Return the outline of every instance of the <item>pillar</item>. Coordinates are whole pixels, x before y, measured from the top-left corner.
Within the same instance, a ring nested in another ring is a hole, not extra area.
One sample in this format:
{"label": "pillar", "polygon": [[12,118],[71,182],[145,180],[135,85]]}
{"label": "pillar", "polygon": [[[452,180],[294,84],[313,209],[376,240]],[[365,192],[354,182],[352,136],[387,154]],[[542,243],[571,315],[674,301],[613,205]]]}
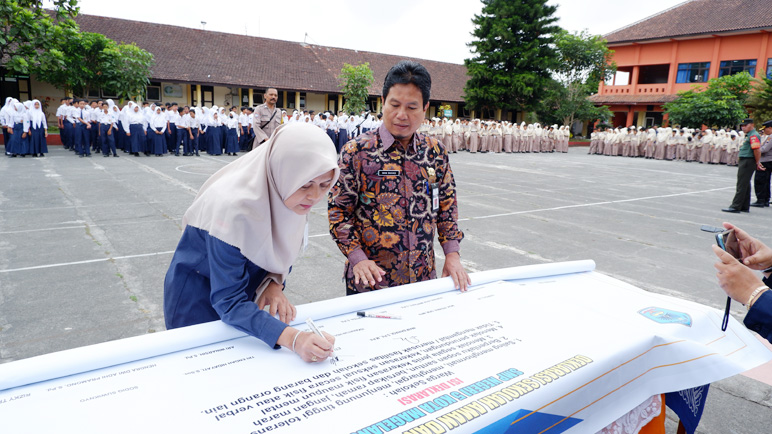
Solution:
{"label": "pillar", "polygon": [[496,109],[495,115],[497,120],[501,120],[502,113],[502,109]]}
{"label": "pillar", "polygon": [[758,56],[756,72],[755,77],[762,78],[766,78],[767,62],[767,58],[766,54],[769,41],[770,37],[770,33],[764,33],[762,37],[762,42],[760,51]]}
{"label": "pillar", "polygon": [[709,79],[718,77],[720,68],[719,54],[721,39],[720,37],[714,36],[714,44],[709,73],[708,78]]}
{"label": "pillar", "polygon": [[634,112],[633,110],[634,106],[629,106],[626,120],[626,124],[623,126],[627,127],[633,125],[634,121]]}
{"label": "pillar", "polygon": [[196,86],[196,100],[197,104],[196,105],[203,107],[202,95],[201,86],[202,85],[198,84]]}
{"label": "pillar", "polygon": [[282,98],[283,104],[285,107],[283,108],[286,108],[288,102],[287,99],[287,91],[282,91]]}
{"label": "pillar", "polygon": [[[343,110],[343,95],[341,94],[339,95],[338,96],[338,110],[339,112]],[[337,113],[336,114],[337,116]]]}
{"label": "pillar", "polygon": [[639,77],[639,73],[640,67],[636,65],[633,69],[631,76],[630,84],[632,89],[633,89],[633,92],[637,93],[637,88]]}
{"label": "pillar", "polygon": [[301,110],[300,103],[300,91],[297,91],[296,89],[295,96],[295,106],[297,110]]}
{"label": "pillar", "polygon": [[646,111],[642,111],[638,113],[636,125],[637,126],[645,126]]}
{"label": "pillar", "polygon": [[250,88],[248,91],[249,103],[250,107],[254,107],[255,106],[254,97],[254,90]]}
{"label": "pillar", "polygon": [[666,94],[673,94],[673,86],[676,80],[678,66],[677,59],[677,55],[679,43],[677,40],[673,40],[672,43],[670,66],[668,76],[668,80],[666,86]]}
{"label": "pillar", "polygon": [[377,100],[377,105],[378,113],[382,113],[383,104],[382,97],[378,97]]}

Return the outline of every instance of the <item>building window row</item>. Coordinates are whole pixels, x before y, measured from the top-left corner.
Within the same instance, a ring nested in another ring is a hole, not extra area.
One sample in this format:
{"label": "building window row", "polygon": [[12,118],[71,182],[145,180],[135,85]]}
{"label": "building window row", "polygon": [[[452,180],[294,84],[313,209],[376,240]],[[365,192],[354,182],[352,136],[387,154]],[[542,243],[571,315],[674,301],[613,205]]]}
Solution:
{"label": "building window row", "polygon": [[755,77],[756,68],[757,60],[753,59],[747,59],[749,60],[744,60],[724,61],[720,62],[719,77],[722,77],[728,75],[733,75],[741,72],[746,71],[753,77]]}
{"label": "building window row", "polygon": [[706,82],[707,80],[710,68],[710,62],[702,62],[700,63],[682,63],[678,65],[677,77],[676,78],[676,83],[697,83]]}

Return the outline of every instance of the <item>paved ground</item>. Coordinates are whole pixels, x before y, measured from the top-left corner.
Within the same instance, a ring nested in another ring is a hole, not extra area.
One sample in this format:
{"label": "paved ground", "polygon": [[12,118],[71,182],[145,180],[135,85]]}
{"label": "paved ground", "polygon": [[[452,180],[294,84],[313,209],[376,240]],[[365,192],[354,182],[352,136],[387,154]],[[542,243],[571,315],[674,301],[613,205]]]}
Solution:
{"label": "paved ground", "polygon": [[[0,363],[65,349],[163,330],[162,281],[179,236],[181,217],[205,179],[236,157],[133,157],[122,153],[120,158],[78,158],[58,146],[46,158],[0,158]],[[572,148],[568,154],[457,154],[450,156],[459,191],[461,227],[467,236],[462,244],[462,258],[470,271],[567,260],[595,259],[598,271],[650,290],[722,308],[725,298],[715,282],[711,235],[698,230],[701,224],[719,225],[728,218],[760,238],[772,241],[772,209],[753,209],[750,214],[726,215],[719,210],[731,203],[736,170],[722,166],[586,155],[586,148]],[[736,376],[713,385],[699,433],[767,433],[772,416],[772,367],[767,366],[747,376]],[[312,210],[310,248],[296,264],[288,282],[287,294],[294,303],[301,304],[344,295],[342,272],[343,258],[326,232],[326,205],[320,204]],[[742,306],[734,304],[736,318],[742,319]],[[672,422],[668,432],[676,432]]]}

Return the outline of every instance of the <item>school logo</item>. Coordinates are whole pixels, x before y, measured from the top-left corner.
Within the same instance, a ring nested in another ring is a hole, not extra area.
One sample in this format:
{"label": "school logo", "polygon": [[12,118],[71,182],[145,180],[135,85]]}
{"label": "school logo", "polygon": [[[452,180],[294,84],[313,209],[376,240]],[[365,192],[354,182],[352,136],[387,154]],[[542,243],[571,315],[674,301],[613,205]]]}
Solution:
{"label": "school logo", "polygon": [[691,328],[692,320],[689,314],[656,307],[649,307],[639,311],[638,313],[651,320],[661,324],[681,324]]}

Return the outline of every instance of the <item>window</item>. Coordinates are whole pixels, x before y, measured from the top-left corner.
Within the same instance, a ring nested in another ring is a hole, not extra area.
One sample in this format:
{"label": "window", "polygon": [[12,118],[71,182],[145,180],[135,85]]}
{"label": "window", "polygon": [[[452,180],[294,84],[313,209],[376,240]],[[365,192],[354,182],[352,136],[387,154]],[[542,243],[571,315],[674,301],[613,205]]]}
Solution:
{"label": "window", "polygon": [[747,60],[722,61],[720,64],[719,77],[727,75],[733,75],[741,72],[746,71],[753,77],[755,75],[757,60],[753,59]]}
{"label": "window", "polygon": [[207,86],[201,85],[202,101],[202,105],[210,107],[214,105],[214,91],[213,86]]}
{"label": "window", "polygon": [[292,109],[296,109],[295,103],[296,93],[294,92],[289,92],[288,90],[287,95],[287,108]]}
{"label": "window", "polygon": [[306,94],[305,92],[301,92],[300,95],[300,107],[297,108],[299,109],[305,109],[306,105]]}
{"label": "window", "polygon": [[710,62],[703,62],[699,63],[682,63],[678,65],[677,77],[676,78],[676,83],[696,83],[707,82],[710,66]]}
{"label": "window", "polygon": [[[630,83],[633,84],[663,84],[668,82],[670,66],[670,64],[660,64],[656,65],[648,65],[640,66],[639,71],[638,83]],[[617,83],[618,86],[621,83]]]}
{"label": "window", "polygon": [[266,93],[267,89],[253,89],[253,103],[255,107],[264,103],[264,94]]}
{"label": "window", "polygon": [[772,58],[769,58],[768,61],[767,65],[766,76],[768,79],[772,79]]}
{"label": "window", "polygon": [[108,90],[102,89],[101,94],[102,94],[102,98],[109,99],[118,99],[118,95],[112,90]]}
{"label": "window", "polygon": [[369,110],[374,113],[377,113],[378,103],[378,97],[374,97],[370,96],[369,98],[368,96],[368,102],[367,102]]}
{"label": "window", "polygon": [[161,101],[161,82],[149,82],[151,83],[147,86],[146,99],[149,101]]}
{"label": "window", "polygon": [[241,106],[245,107],[249,106],[249,89],[245,88],[240,89],[241,95]]}
{"label": "window", "polygon": [[284,102],[284,92],[282,91],[277,90],[278,96],[276,106],[278,107],[283,108],[285,107]]}
{"label": "window", "polygon": [[10,96],[15,98],[20,101],[31,100],[31,95],[30,80],[29,76],[19,75],[9,75],[6,69],[0,68],[0,101],[4,102],[6,97]]}

